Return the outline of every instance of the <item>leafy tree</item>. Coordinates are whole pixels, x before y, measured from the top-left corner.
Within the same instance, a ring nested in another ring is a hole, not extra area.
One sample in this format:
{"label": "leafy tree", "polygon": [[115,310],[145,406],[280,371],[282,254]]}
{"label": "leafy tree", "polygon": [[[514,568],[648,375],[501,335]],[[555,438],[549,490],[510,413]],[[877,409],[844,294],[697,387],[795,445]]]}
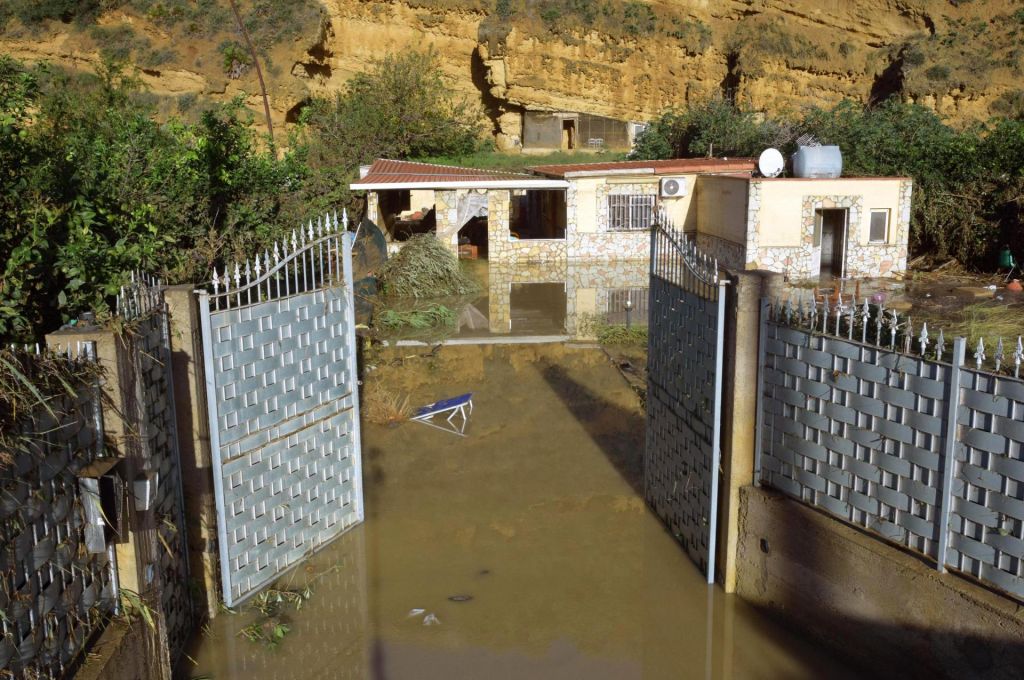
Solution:
{"label": "leafy tree", "polygon": [[102,312],[132,270],[144,269],[173,282],[206,278],[210,267],[267,245],[285,232],[281,216],[295,217],[290,184],[303,175],[291,156],[282,161],[261,150],[238,102],[204,115],[199,125],[157,124],[150,108],[137,100],[134,83],[111,65],[98,78],[74,77],[48,69],[26,70],[8,59],[0,59],[0,161],[0,264],[0,337],[29,338],[86,309]]}
{"label": "leafy tree", "polygon": [[911,238],[911,246],[917,252],[934,252],[943,256],[951,255],[966,263],[978,262],[992,254],[1000,229],[988,216],[986,160],[980,156],[983,130],[956,131],[948,126],[930,109],[889,99],[875,107],[866,108],[855,102],[844,102],[829,110],[814,109],[807,113],[800,127],[822,142],[839,145],[843,151],[845,173],[857,175],[908,176],[915,180]]}
{"label": "leafy tree", "polygon": [[451,81],[442,74],[436,52],[428,51],[388,55],[376,63],[371,71],[353,76],[344,90],[331,99],[314,99],[304,113],[303,120],[317,146],[310,157],[315,161],[340,159],[350,166],[368,162],[378,157],[411,158],[433,155],[457,155],[471,153],[479,146],[481,130],[479,113],[464,99],[453,94]]}
{"label": "leafy tree", "polygon": [[769,146],[777,146],[789,141],[788,126],[780,122],[764,119],[751,111],[743,110],[724,100],[712,100],[681,112],[669,111],[653,122],[645,132],[640,135],[631,158],[663,158],[713,155],[720,156],[755,156]]}

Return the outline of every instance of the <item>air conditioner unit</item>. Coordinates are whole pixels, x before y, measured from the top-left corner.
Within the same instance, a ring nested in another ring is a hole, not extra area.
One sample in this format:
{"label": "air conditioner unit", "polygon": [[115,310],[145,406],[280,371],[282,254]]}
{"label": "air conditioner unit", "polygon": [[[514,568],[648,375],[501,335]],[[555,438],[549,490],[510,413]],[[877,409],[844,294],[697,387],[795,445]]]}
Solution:
{"label": "air conditioner unit", "polygon": [[660,182],[660,196],[663,198],[673,198],[685,196],[687,193],[687,182],[685,177],[663,177]]}

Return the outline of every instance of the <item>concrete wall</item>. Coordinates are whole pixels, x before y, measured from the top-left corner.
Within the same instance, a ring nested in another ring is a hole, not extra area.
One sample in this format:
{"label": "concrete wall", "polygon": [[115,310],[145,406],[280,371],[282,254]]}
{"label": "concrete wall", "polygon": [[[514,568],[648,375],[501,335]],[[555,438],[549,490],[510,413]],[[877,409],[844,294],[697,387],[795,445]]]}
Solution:
{"label": "concrete wall", "polygon": [[696,190],[697,199],[696,228],[697,232],[738,244],[744,244],[746,238],[747,200],[748,178],[724,176],[702,176],[697,183]]}
{"label": "concrete wall", "polygon": [[739,527],[737,595],[859,664],[867,665],[874,674],[886,677],[954,678],[984,677],[990,679],[1019,678],[1024,664],[1024,619],[1017,604],[952,574],[942,574],[912,556],[795,501],[750,486],[742,489]]}

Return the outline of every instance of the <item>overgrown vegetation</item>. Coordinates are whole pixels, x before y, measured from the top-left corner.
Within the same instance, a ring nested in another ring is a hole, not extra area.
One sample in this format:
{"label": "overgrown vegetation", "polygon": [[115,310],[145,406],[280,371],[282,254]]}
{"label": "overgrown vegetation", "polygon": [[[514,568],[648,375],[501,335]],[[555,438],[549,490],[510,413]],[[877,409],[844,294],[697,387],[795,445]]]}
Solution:
{"label": "overgrown vegetation", "polygon": [[910,240],[911,251],[955,258],[973,268],[993,268],[998,251],[1008,244],[1018,253],[1024,252],[1024,119],[1001,119],[962,130],[953,129],[931,109],[890,99],[870,108],[848,100],[830,109],[812,108],[790,119],[768,117],[723,101],[713,101],[682,112],[667,111],[639,138],[633,158],[663,158],[701,155],[754,156],[768,146],[781,147],[786,153],[794,151],[796,137],[807,132],[823,143],[842,147],[845,175],[909,176],[915,180]]}
{"label": "overgrown vegetation", "polygon": [[[355,206],[346,185],[357,176],[358,166],[378,156],[405,157],[470,152],[477,146],[476,113],[438,93],[442,80],[435,55],[411,53],[387,58],[332,100],[312,100],[310,114],[288,143],[289,152],[279,158],[250,125],[251,115],[239,101],[202,112],[195,124],[174,119],[159,123],[138,84],[110,61],[98,76],[73,76],[48,67],[29,68],[0,55],[0,340],[35,339],[88,309],[102,314],[131,271],[144,269],[171,283],[204,281],[213,269],[269,246],[311,215]],[[391,109],[375,95],[386,90],[400,100],[402,91],[419,104]]]}
{"label": "overgrown vegetation", "polygon": [[[691,56],[703,53],[711,45],[711,30],[705,23],[673,8],[660,6],[657,11],[649,4],[635,0],[628,0],[624,2],[581,0],[496,0],[493,12],[486,24],[515,22],[518,26],[534,24],[537,30],[559,36],[567,42],[573,42],[588,32],[596,32],[612,38],[624,40],[655,37],[678,42]],[[446,0],[433,0],[430,4],[434,6],[444,4]],[[484,32],[493,31],[494,25],[484,25]]]}
{"label": "overgrown vegetation", "polygon": [[48,353],[37,355],[31,352],[0,348],[0,469],[9,465],[18,452],[34,450],[36,445],[34,428],[24,427],[34,420],[46,417],[54,422],[62,422],[70,411],[81,390],[97,383],[101,369],[96,362],[74,360]]}
{"label": "overgrown vegetation", "polygon": [[378,273],[379,287],[385,296],[420,298],[471,294],[479,291],[479,285],[463,271],[457,258],[433,234],[419,234],[411,237],[398,253],[391,257]]}
{"label": "overgrown vegetation", "polygon": [[634,324],[627,326],[623,324],[609,324],[603,315],[583,314],[578,321],[579,331],[584,337],[592,337],[600,344],[605,346],[634,347],[646,348],[648,341],[648,330],[646,326]]}

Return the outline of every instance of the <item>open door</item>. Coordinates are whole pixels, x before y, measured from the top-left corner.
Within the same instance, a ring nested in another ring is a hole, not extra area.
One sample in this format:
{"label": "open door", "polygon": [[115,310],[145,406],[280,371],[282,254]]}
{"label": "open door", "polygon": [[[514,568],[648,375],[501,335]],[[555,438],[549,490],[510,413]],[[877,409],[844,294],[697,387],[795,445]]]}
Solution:
{"label": "open door", "polygon": [[823,209],[816,212],[816,233],[820,234],[820,275],[842,278],[845,273],[845,257],[847,238],[848,209]]}

